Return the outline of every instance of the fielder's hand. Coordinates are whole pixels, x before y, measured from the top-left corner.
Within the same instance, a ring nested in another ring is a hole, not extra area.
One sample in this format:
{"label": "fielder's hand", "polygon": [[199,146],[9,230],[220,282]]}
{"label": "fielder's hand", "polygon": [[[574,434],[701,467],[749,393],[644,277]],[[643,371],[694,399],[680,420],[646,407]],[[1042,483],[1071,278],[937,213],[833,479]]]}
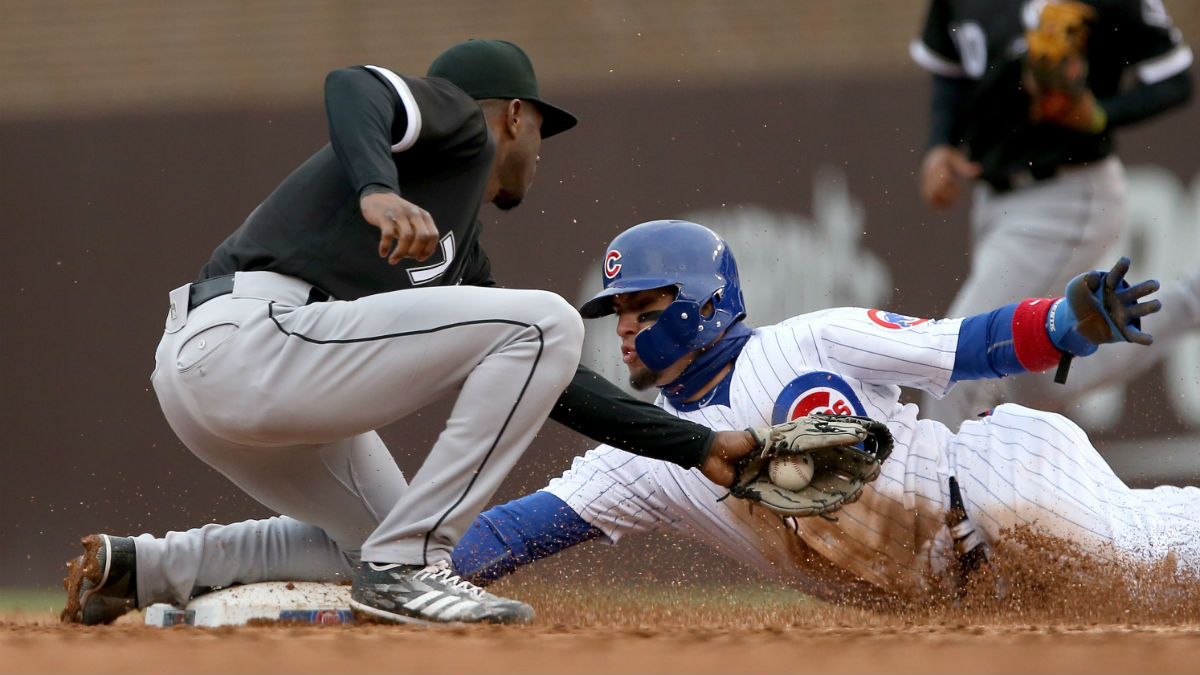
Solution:
{"label": "fielder's hand", "polygon": [[738,462],[748,454],[758,449],[759,443],[749,431],[717,431],[708,455],[698,469],[710,480],[716,484],[725,487],[733,485],[737,472]]}
{"label": "fielder's hand", "polygon": [[921,195],[926,202],[936,208],[943,208],[951,205],[957,200],[962,182],[980,176],[981,166],[977,163],[969,161],[961,151],[948,145],[937,145],[928,151],[922,163],[920,179]]}
{"label": "fielder's hand", "polygon": [[405,256],[424,261],[438,249],[439,234],[431,216],[427,211],[391,192],[373,192],[360,197],[360,208],[365,220],[381,230],[379,256],[387,258],[390,264],[396,264]]}
{"label": "fielder's hand", "polygon": [[[891,453],[894,439],[885,424],[865,417],[817,413],[778,425],[747,430],[758,440],[761,449],[746,455],[738,465],[739,472],[731,489],[732,496],[754,501],[784,516],[824,516],[860,498],[864,486],[878,476],[883,462]],[[773,459],[807,455],[813,468],[812,478],[806,486],[789,489],[775,484],[770,478],[770,465]]]}

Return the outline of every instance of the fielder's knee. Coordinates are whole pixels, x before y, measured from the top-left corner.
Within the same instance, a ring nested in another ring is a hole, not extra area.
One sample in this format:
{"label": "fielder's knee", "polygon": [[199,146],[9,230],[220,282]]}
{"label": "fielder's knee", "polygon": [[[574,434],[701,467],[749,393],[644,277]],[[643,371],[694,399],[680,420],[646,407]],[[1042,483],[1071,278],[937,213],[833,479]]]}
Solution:
{"label": "fielder's knee", "polygon": [[537,323],[543,332],[548,350],[553,349],[569,361],[577,363],[581,353],[584,336],[584,327],[582,318],[577,309],[556,293],[545,291],[534,291],[538,296],[538,305],[543,317]]}

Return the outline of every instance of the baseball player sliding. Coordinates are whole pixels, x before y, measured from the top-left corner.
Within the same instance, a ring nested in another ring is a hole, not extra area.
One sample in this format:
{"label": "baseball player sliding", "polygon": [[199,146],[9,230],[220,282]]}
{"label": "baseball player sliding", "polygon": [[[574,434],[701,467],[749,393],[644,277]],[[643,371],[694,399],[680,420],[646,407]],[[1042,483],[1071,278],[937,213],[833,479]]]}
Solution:
{"label": "baseball player sliding", "polygon": [[[586,316],[616,314],[623,359],[636,385],[661,389],[657,404],[674,416],[725,430],[757,428],[820,412],[871,417],[886,424],[895,443],[877,478],[862,489],[860,498],[827,518],[781,518],[757,502],[737,498],[698,471],[602,445],[580,458],[546,489],[482,513],[452,552],[459,574],[483,585],[519,566],[593,538],[616,542],[626,533],[668,528],[696,537],[728,555],[830,601],[868,599],[882,594],[944,592],[930,581],[956,561],[977,552],[962,523],[974,523],[975,535],[993,542],[1004,527],[1034,522],[1043,532],[1077,542],[1098,555],[1153,559],[1174,550],[1186,566],[1200,568],[1200,489],[1130,490],[1113,474],[1078,427],[1062,416],[1007,404],[954,433],[938,422],[919,419],[916,405],[898,403],[901,384],[943,393],[959,380],[1050,368],[1063,353],[1089,354],[1109,339],[1149,340],[1136,331],[1137,318],[1158,306],[1138,299],[1155,288],[1153,281],[1127,288],[1123,268],[1077,277],[1070,300],[1031,299],[966,319],[927,321],[869,309],[839,308],[802,315],[773,326],[751,329],[742,322],[744,310],[735,259],[722,238],[701,225],[680,221],[656,221],[633,227],[613,240],[604,261],[604,290],[582,308]],[[202,587],[277,580],[338,580],[354,573],[345,556],[322,530],[287,516],[132,538],[103,536],[113,572],[88,600],[97,622],[111,620],[130,607],[162,602],[183,603]],[[946,521],[952,511],[970,518]]]}
{"label": "baseball player sliding", "polygon": [[604,290],[581,308],[586,318],[615,314],[623,358],[635,387],[659,387],[658,405],[676,415],[720,429],[758,427],[820,411],[865,416],[887,423],[895,448],[860,498],[827,518],[781,518],[742,499],[722,499],[728,491],[694,472],[602,445],[589,451],[543,490],[484,512],[453,551],[456,571],[481,585],[530,562],[591,538],[616,543],[627,533],[668,529],[689,535],[756,569],[779,576],[812,595],[834,601],[882,593],[907,595],[951,591],[930,586],[956,561],[955,538],[967,539],[970,527],[946,519],[953,506],[960,506],[985,542],[994,542],[1004,528],[1033,523],[1039,532],[1073,541],[1096,555],[1156,559],[1174,551],[1192,570],[1200,567],[1200,490],[1193,488],[1128,489],[1108,467],[1080,428],[1063,416],[1005,403],[984,418],[966,422],[956,434],[937,421],[921,419],[916,405],[899,403],[901,385],[943,394],[958,381],[1044,370],[1057,364],[1061,353],[1088,354],[1101,342],[1124,339],[1149,342],[1132,324],[1159,305],[1137,299],[1158,287],[1151,281],[1126,289],[1123,266],[1078,278],[1069,287],[1070,299],[1029,299],[969,318],[928,321],[871,309],[839,308],[805,314],[771,326],[750,329],[741,322],[744,312],[734,256],[720,236],[697,224],[659,220],[635,226],[616,237],[608,248],[603,271]]}

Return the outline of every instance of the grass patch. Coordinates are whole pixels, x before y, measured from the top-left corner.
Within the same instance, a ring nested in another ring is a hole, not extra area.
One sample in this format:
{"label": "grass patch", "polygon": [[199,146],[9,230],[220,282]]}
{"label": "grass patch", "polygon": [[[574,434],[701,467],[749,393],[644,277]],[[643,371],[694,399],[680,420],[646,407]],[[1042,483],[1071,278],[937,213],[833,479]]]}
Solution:
{"label": "grass patch", "polygon": [[42,587],[40,588],[0,588],[0,612],[33,614],[38,613],[59,613],[65,605],[65,595],[62,589]]}

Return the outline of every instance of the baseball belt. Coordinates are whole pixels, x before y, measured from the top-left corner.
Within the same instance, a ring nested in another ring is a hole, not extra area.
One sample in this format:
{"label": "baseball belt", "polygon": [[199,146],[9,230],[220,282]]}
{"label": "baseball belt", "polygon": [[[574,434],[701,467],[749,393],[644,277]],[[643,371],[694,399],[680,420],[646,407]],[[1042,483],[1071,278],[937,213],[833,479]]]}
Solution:
{"label": "baseball belt", "polygon": [[[213,298],[232,293],[234,288],[234,274],[228,274],[207,279],[191,284],[189,290],[189,312]],[[306,305],[331,300],[331,295],[314,286],[310,290]]]}
{"label": "baseball belt", "polygon": [[1036,182],[1055,177],[1060,173],[1060,166],[1035,166],[1030,169],[1003,175],[992,175],[984,176],[983,180],[989,184],[995,193],[1000,194],[1006,193],[1016,189],[1024,188]]}

